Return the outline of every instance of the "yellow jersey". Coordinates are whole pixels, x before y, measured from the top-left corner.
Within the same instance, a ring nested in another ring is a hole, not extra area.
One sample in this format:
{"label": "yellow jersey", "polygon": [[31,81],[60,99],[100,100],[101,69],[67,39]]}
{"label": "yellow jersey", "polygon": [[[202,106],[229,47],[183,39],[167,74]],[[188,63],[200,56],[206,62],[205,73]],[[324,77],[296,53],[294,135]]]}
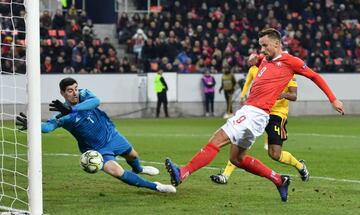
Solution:
{"label": "yellow jersey", "polygon": [[[286,119],[288,115],[289,109],[289,100],[285,99],[280,99],[282,100],[277,100],[273,107],[272,106],[271,112],[270,114],[279,116],[284,119]],[[249,68],[249,69],[243,89],[241,93],[241,97],[245,97],[249,89],[252,82],[255,78],[257,74],[258,70],[258,66],[253,66]],[[289,91],[288,88],[291,87],[297,87],[297,83],[294,76],[292,80],[291,79],[287,86],[283,92],[285,93]]]}

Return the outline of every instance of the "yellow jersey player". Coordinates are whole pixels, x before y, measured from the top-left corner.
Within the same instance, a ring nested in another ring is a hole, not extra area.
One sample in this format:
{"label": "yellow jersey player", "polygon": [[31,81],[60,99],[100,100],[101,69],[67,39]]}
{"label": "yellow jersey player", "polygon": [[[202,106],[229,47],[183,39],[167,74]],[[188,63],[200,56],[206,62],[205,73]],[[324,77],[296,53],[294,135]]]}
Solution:
{"label": "yellow jersey player", "polygon": [[[269,122],[266,128],[267,138],[267,143],[265,145],[268,150],[268,155],[273,159],[284,164],[289,165],[295,167],[298,171],[303,181],[309,181],[309,172],[303,160],[297,160],[291,153],[282,150],[282,146],[283,142],[287,139],[287,133],[286,129],[287,119],[289,108],[289,101],[296,101],[297,97],[297,83],[294,77],[289,83],[278,99],[274,105],[271,110]],[[252,82],[256,77],[258,70],[257,64],[259,59],[257,55],[254,54],[249,57],[248,63],[250,66],[248,74],[240,98],[240,102],[242,106],[244,102],[248,91]],[[211,175],[210,177],[213,182],[221,184],[226,184],[230,176],[236,167],[229,161],[223,173],[215,175]]]}

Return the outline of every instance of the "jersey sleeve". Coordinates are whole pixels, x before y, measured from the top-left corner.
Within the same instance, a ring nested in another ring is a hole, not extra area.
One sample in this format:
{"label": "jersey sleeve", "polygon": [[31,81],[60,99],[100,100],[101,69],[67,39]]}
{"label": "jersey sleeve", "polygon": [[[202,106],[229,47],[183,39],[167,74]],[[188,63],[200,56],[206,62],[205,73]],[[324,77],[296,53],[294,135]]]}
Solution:
{"label": "jersey sleeve", "polygon": [[255,76],[257,74],[258,68],[254,66],[252,66],[249,70],[248,75],[247,75],[245,83],[241,93],[241,97],[245,97]]}
{"label": "jersey sleeve", "polygon": [[100,105],[100,99],[94,94],[89,90],[85,89],[80,89],[79,95],[80,99],[80,102],[76,105],[71,108],[73,108],[73,112],[88,110],[94,109]]}
{"label": "jersey sleeve", "polygon": [[56,115],[54,115],[45,122],[44,121],[41,125],[41,129],[42,133],[48,133],[58,128],[59,127],[61,127],[60,122],[61,121],[56,119]]}
{"label": "jersey sleeve", "polygon": [[337,99],[331,90],[328,85],[325,81],[319,74],[315,72],[306,65],[301,59],[294,57],[289,61],[291,67],[295,74],[298,74],[306,77],[313,81],[326,95],[331,103],[332,102]]}
{"label": "jersey sleeve", "polygon": [[160,79],[161,83],[164,85],[166,92],[168,89],[167,83],[166,83],[164,78],[162,76]]}
{"label": "jersey sleeve", "polygon": [[56,115],[54,115],[45,122],[42,123],[41,126],[42,133],[47,133],[51,132],[60,127],[63,127],[65,123],[70,123],[70,125],[73,121],[73,116],[77,114],[78,113],[71,113],[73,114],[66,115],[58,119],[57,120]]}

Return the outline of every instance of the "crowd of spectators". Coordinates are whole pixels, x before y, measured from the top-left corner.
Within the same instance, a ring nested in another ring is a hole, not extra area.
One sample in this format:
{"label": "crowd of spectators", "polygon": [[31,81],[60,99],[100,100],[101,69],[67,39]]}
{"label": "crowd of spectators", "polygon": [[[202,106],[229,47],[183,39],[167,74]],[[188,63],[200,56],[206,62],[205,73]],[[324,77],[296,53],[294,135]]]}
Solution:
{"label": "crowd of spectators", "polygon": [[[109,38],[106,38],[102,41],[96,37],[93,31],[93,25],[85,11],[72,7],[65,12],[59,9],[53,15],[47,10],[41,12],[40,21],[40,50],[41,72],[46,74],[61,73],[138,73],[138,69],[134,64],[130,64],[129,60],[124,56],[120,61],[117,56],[117,51],[111,43]],[[1,54],[1,73],[7,74],[16,73],[26,73],[26,67],[25,30],[25,13],[24,0],[0,0]]]}
{"label": "crowd of spectators", "polygon": [[[1,74],[10,74],[15,72],[24,74],[26,69],[25,58],[25,19],[24,21],[25,13],[24,0],[0,0],[0,26],[1,58]],[[10,4],[11,1],[14,4]]]}
{"label": "crowd of spectators", "polygon": [[72,7],[64,14],[61,10],[57,10],[53,16],[47,11],[43,11],[40,20],[41,48],[41,72],[46,74],[57,73],[120,73],[138,73],[137,69],[134,65],[130,65],[128,58],[118,59],[116,49],[110,42],[110,38],[105,37],[103,41],[97,38],[93,31],[93,25],[91,21],[84,10],[78,10]]}
{"label": "crowd of spectators", "polygon": [[[319,72],[360,72],[360,46],[359,1],[343,0],[317,0],[311,1],[301,0],[297,1],[285,0],[268,1],[254,0],[230,0],[224,1],[208,0],[194,1],[177,1],[161,1],[161,11],[143,14],[138,13],[132,14],[122,13],[117,24],[119,44],[126,44],[130,57],[122,56],[119,60],[116,50],[107,37],[102,41],[93,33],[93,26],[85,11],[79,10],[73,7],[66,11],[58,10],[53,14],[48,11],[42,11],[40,20],[41,73],[134,73],[155,71],[189,73],[209,71],[214,74],[229,69],[235,73],[247,71],[246,58],[251,53],[258,52],[257,32],[265,27],[274,27],[282,33],[284,49],[305,60],[309,66]],[[24,0],[0,0],[1,54],[1,73],[25,73],[25,15]],[[140,8],[143,0],[136,0]]]}
{"label": "crowd of spectators", "polygon": [[246,58],[249,54],[260,51],[257,41],[257,32],[265,27],[272,27],[278,29],[282,35],[284,48],[291,53],[305,60],[309,66],[319,72],[360,72],[360,19],[360,1],[342,0],[316,0],[312,1],[300,0],[296,1],[288,0],[265,1],[261,0],[236,0],[220,1],[212,0],[192,1],[188,0],[178,1],[161,1],[162,11],[148,14],[132,14],[122,13],[117,24],[119,43],[128,45],[127,51],[134,54],[136,59],[135,63],[143,68],[145,72],[155,71],[160,69],[166,72],[179,72],[183,73],[202,72],[207,69],[214,73],[230,68],[234,72],[246,72]]}

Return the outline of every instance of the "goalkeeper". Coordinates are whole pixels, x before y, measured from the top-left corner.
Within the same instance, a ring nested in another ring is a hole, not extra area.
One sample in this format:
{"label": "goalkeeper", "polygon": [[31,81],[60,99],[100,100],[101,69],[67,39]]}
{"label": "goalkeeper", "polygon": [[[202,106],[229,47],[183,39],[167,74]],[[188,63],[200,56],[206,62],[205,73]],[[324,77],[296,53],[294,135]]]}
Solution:
{"label": "goalkeeper", "polygon": [[[58,100],[54,101],[50,104],[50,111],[58,111],[60,113],[51,118],[46,122],[42,123],[42,133],[47,133],[53,131],[58,128],[62,127],[71,133],[77,141],[80,152],[83,153],[88,150],[96,150],[102,154],[104,161],[103,171],[127,184],[167,193],[173,193],[177,190],[171,185],[165,185],[158,182],[151,182],[144,179],[136,174],[141,173],[146,174],[151,176],[159,174],[159,170],[151,166],[141,166],[138,154],[126,138],[117,131],[114,124],[109,118],[106,113],[99,109],[100,101],[92,92],[86,89],[78,89],[78,85],[76,80],[72,78],[66,78],[60,81],[60,93],[65,99],[65,104]],[[122,156],[131,167],[132,171],[124,170],[114,158],[119,155]],[[25,114],[20,113],[17,124],[23,126],[18,129],[23,130],[27,129],[27,119]]]}

